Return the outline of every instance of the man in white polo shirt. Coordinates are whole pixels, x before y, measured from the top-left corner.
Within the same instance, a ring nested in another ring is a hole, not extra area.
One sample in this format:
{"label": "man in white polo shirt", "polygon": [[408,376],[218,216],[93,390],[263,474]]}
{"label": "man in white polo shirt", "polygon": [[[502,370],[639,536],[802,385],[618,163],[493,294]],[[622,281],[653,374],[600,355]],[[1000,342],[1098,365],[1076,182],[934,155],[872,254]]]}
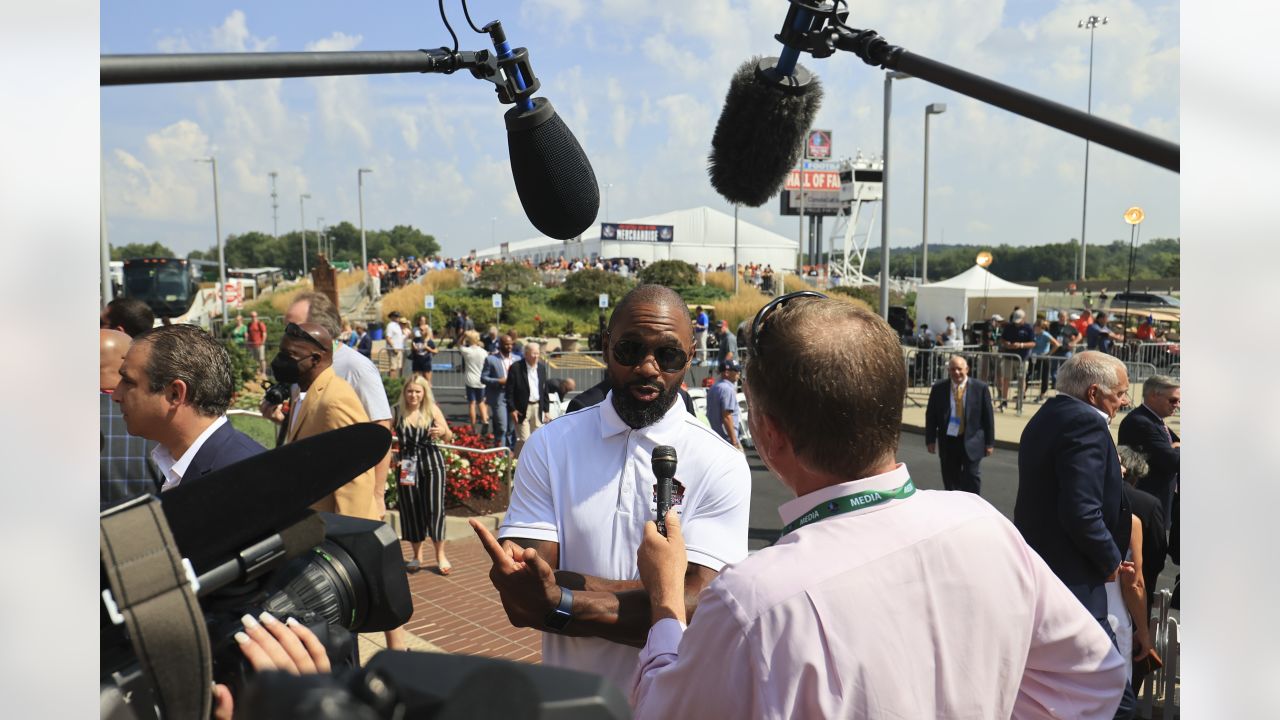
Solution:
{"label": "man in white polo shirt", "polygon": [[543,663],[602,674],[624,690],[629,686],[649,624],[649,602],[640,582],[635,559],[646,521],[656,518],[656,481],[650,461],[656,445],[672,445],[679,456],[673,504],[682,515],[689,552],[684,581],[690,616],[699,593],[727,565],[746,557],[751,474],[744,457],[676,403],[677,393],[694,351],[688,308],[678,294],[663,286],[641,285],[624,297],[615,309],[603,342],[613,389],[603,402],[564,416],[530,435],[517,468],[511,504],[499,532],[501,546],[485,528],[473,523],[496,564],[491,576],[513,626],[543,629]]}

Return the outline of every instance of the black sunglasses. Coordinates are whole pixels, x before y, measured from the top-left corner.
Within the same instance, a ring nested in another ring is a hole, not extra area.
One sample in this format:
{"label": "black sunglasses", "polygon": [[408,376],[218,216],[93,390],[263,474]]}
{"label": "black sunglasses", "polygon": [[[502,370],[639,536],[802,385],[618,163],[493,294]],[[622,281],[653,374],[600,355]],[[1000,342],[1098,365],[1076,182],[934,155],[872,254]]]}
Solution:
{"label": "black sunglasses", "polygon": [[652,348],[633,340],[622,340],[611,344],[612,357],[620,364],[627,367],[634,367],[640,365],[652,354],[657,363],[660,370],[667,373],[676,372],[683,369],[689,361],[689,355],[678,346],[668,345]]}
{"label": "black sunglasses", "polygon": [[284,336],[308,341],[317,347],[322,350],[331,350],[325,346],[319,340],[303,329],[297,323],[290,323],[285,327]]}
{"label": "black sunglasses", "polygon": [[760,309],[754,318],[751,327],[751,333],[749,339],[753,353],[760,354],[760,338],[764,328],[765,321],[775,310],[793,299],[807,297],[825,299],[829,298],[825,294],[815,291],[803,290],[776,297]]}

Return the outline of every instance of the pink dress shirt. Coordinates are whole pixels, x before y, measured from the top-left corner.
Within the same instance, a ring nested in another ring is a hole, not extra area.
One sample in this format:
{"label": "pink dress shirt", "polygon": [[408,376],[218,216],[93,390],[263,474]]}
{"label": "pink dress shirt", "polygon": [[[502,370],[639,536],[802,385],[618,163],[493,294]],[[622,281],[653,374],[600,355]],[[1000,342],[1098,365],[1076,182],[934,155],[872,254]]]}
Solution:
{"label": "pink dress shirt", "polygon": [[[963,492],[917,491],[913,496],[816,521],[785,536],[777,543],[728,568],[702,593],[690,627],[668,618],[652,626],[631,695],[637,718],[1111,718],[1125,686],[1125,664],[1100,626],[1025,542],[1014,526],[978,495]],[[787,524],[824,502],[860,491],[897,489],[909,478],[902,464],[889,473],[824,488],[784,504],[779,511]]]}

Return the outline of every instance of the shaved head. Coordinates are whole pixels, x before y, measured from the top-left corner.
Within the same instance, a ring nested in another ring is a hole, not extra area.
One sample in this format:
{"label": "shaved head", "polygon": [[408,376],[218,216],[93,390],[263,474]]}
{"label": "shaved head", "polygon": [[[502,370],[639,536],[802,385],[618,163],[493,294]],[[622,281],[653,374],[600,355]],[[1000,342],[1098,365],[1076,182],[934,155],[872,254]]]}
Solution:
{"label": "shaved head", "polygon": [[319,323],[307,322],[299,323],[299,327],[317,340],[324,348],[332,348],[333,337],[325,326]]}
{"label": "shaved head", "polygon": [[111,390],[115,388],[120,378],[119,370],[124,356],[128,350],[132,340],[128,334],[117,330],[107,329],[100,329],[100,390]]}
{"label": "shaved head", "polygon": [[685,301],[677,292],[666,286],[653,284],[638,285],[626,294],[618,303],[614,309],[609,321],[608,329],[612,331],[617,321],[628,313],[631,307],[638,304],[646,304],[678,312],[680,317],[692,328],[692,317]]}

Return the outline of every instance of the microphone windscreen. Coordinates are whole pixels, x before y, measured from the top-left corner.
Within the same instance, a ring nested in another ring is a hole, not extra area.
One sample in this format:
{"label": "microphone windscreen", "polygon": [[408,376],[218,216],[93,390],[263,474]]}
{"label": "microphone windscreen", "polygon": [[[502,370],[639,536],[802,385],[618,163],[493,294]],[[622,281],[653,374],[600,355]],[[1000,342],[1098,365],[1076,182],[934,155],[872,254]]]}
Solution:
{"label": "microphone windscreen", "polygon": [[793,75],[783,76],[773,70],[778,58],[757,58],[744,62],[732,78],[722,112],[713,135],[708,167],[710,182],[717,192],[730,202],[753,207],[761,206],[781,189],[790,170],[796,166],[802,152],[806,134],[818,112],[823,91],[817,77],[798,64]]}
{"label": "microphone windscreen", "polygon": [[535,98],[533,110],[524,110],[517,105],[504,114],[508,136],[509,155],[514,183],[527,217],[539,231],[553,238],[564,240],[578,236],[593,224],[598,214],[600,197],[597,181],[590,163],[575,137],[546,98]]}
{"label": "microphone windscreen", "polygon": [[655,476],[670,478],[674,476],[677,465],[677,454],[674,447],[666,445],[655,446],[651,456],[651,465]]}
{"label": "microphone windscreen", "polygon": [[197,573],[204,572],[248,546],[299,521],[308,511],[309,507],[376,464],[390,449],[391,435],[387,428],[371,423],[362,423],[323,433],[264,452],[198,478],[190,479],[159,496],[175,542],[184,557],[189,558]]}
{"label": "microphone windscreen", "polygon": [[280,531],[281,540],[284,547],[285,559],[292,559],[312,550],[323,542],[325,538],[325,523],[321,516],[313,512],[309,512],[302,520]]}

